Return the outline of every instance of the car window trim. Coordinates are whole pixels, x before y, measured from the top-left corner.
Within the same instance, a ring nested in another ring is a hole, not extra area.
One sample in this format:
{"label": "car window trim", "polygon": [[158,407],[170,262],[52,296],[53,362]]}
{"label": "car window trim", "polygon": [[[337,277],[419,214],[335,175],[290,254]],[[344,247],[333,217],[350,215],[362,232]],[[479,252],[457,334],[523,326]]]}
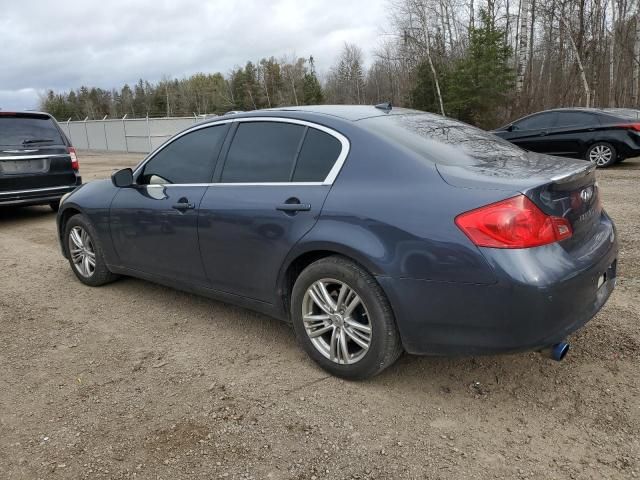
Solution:
{"label": "car window trim", "polygon": [[[310,121],[283,117],[257,116],[253,117],[234,118],[210,122],[192,127],[169,139],[152,152],[134,169],[133,176],[137,177],[147,163],[153,159],[158,153],[175,141],[183,136],[200,129],[222,125],[229,123],[236,124],[250,122],[267,122],[290,123],[320,130],[336,138],[341,144],[341,150],[331,169],[323,181],[317,182],[246,182],[230,183],[222,182],[175,184],[155,184],[159,186],[171,187],[200,186],[311,186],[332,185],[343,167],[350,150],[350,143],[346,136],[333,129]],[[221,155],[224,151],[224,159],[218,158],[218,164],[225,164],[228,148],[226,152],[224,139]],[[235,129],[231,128],[227,135],[235,136]]]}

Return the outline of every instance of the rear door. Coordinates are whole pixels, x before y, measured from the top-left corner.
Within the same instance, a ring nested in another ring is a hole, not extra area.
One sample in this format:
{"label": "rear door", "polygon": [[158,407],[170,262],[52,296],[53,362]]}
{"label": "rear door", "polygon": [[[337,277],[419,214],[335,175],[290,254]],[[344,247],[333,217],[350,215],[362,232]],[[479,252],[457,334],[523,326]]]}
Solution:
{"label": "rear door", "polygon": [[292,120],[242,120],[238,122],[224,162],[217,174],[218,182],[207,189],[201,204],[199,226],[200,248],[207,276],[214,289],[270,303],[275,301],[275,288],[277,276],[285,257],[296,242],[312,228],[318,218],[332,182],[348,151],[348,141],[340,134],[320,126]]}
{"label": "rear door", "polygon": [[214,172],[215,164],[230,124],[222,124],[193,130],[177,138],[157,153],[136,172],[136,185],[118,191],[111,205],[110,222],[113,244],[123,266],[139,271],[192,284],[207,284],[200,256],[197,229],[200,203]]}
{"label": "rear door", "polygon": [[21,191],[75,185],[76,181],[76,173],[73,168],[66,140],[53,119],[47,115],[34,113],[12,113],[0,112],[0,192]]}
{"label": "rear door", "polygon": [[513,124],[511,131],[502,137],[524,149],[542,153],[550,153],[553,149],[548,138],[549,133],[555,125],[556,117],[556,112],[543,112],[525,118]]}
{"label": "rear door", "polygon": [[588,112],[576,111],[558,111],[556,125],[548,137],[553,147],[552,154],[581,158],[591,142],[596,137],[600,124],[599,120],[597,116]]}

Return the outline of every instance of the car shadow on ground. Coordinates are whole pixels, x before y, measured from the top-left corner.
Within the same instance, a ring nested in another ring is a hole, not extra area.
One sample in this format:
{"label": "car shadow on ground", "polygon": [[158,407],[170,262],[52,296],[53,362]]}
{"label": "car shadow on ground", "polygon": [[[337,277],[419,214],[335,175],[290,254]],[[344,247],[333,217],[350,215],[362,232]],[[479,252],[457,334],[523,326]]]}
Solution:
{"label": "car shadow on ground", "polygon": [[[142,280],[125,277],[103,288],[114,288],[119,298],[125,292],[133,293],[139,304],[145,303],[167,313],[154,328],[171,330],[173,323],[179,318],[182,331],[207,343],[209,339],[219,355],[233,357],[238,349],[234,346],[224,353],[229,343],[219,342],[216,338],[243,338],[243,347],[257,356],[266,355],[261,339],[268,338],[269,347],[289,365],[287,374],[296,391],[305,391],[317,382],[340,381],[318,367],[302,350],[296,341],[293,329],[284,322],[234,305],[179,291]],[[422,356],[403,354],[397,362],[374,378],[353,384],[381,391],[412,392],[417,389],[424,393],[470,396],[485,396],[490,391],[498,392],[505,389],[501,382],[519,383],[521,379],[528,378],[527,383],[536,385],[544,391],[555,388],[555,373],[562,375],[563,366],[533,351],[509,355],[465,356],[446,357]],[[241,377],[245,369],[236,364],[237,374]],[[263,378],[270,383],[269,375],[268,368]]]}
{"label": "car shadow on ground", "polygon": [[28,220],[30,219],[37,220],[49,217],[53,221],[55,221],[56,213],[52,211],[50,207],[46,206],[11,207],[0,207],[0,222],[6,222],[18,220]]}

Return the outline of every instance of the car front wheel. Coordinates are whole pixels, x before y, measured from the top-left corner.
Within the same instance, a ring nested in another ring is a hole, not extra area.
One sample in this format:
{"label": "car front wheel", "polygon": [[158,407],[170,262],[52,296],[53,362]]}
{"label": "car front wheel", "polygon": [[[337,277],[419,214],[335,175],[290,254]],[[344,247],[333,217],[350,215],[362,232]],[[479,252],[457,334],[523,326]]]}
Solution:
{"label": "car front wheel", "polygon": [[394,363],[403,351],[391,308],[381,288],[370,274],[360,266],[342,257],[332,256],[317,261],[307,267],[296,280],[292,293],[291,314],[297,338],[310,357],[329,373],[348,379],[362,379],[372,377]]}
{"label": "car front wheel", "polygon": [[83,283],[90,286],[101,286],[114,280],[118,277],[109,271],[104,260],[103,253],[99,239],[91,223],[82,215],[74,215],[67,223],[65,229],[65,245],[69,262],[72,269],[77,278]]}
{"label": "car front wheel", "polygon": [[617,162],[617,153],[615,149],[611,144],[604,142],[599,142],[592,145],[588,150],[586,155],[586,159],[596,164],[598,168],[606,168]]}

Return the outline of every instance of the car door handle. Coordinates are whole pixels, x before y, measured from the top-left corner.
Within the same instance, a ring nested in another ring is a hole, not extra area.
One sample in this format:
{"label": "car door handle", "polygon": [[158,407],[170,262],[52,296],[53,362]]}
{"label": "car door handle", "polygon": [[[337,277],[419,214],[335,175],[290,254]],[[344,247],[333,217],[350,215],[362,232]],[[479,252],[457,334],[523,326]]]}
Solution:
{"label": "car door handle", "polygon": [[546,136],[548,132],[544,131],[540,133],[540,136]]}
{"label": "car door handle", "polygon": [[191,209],[195,209],[195,204],[187,202],[178,202],[172,206],[172,208],[181,211],[183,211]]}
{"label": "car door handle", "polygon": [[276,207],[276,210],[286,212],[311,211],[311,204],[295,203],[284,203]]}

